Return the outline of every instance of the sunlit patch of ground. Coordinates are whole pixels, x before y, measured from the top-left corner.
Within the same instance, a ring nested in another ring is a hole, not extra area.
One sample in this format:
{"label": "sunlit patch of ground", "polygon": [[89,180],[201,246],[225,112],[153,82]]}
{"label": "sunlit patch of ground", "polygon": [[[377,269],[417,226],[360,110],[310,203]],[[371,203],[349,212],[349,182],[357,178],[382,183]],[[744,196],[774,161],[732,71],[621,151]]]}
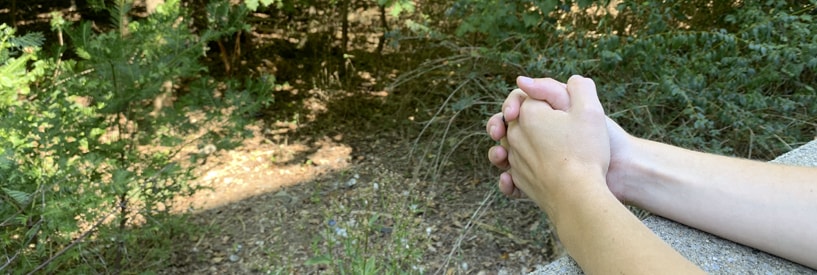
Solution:
{"label": "sunlit patch of ground", "polygon": [[[277,144],[269,142],[261,134],[246,142],[244,147],[234,150],[219,153],[213,157],[213,164],[209,164],[202,168],[203,176],[197,180],[197,184],[208,189],[199,192],[180,204],[189,206],[196,210],[201,209],[209,209],[240,201],[255,196],[272,192],[291,185],[312,180],[318,175],[348,167],[350,161],[351,147],[334,141],[328,137],[324,137],[310,146],[296,143],[290,144]],[[305,154],[304,159],[294,159],[299,154]]]}

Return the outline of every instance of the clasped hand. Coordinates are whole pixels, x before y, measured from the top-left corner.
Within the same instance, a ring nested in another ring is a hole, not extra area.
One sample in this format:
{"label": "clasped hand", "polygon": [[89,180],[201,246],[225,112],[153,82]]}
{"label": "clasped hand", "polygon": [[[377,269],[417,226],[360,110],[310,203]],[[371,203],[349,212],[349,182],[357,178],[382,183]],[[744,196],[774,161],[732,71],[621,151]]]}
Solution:
{"label": "clasped hand", "polygon": [[[507,195],[518,195],[522,192],[530,197],[549,214],[562,197],[571,197],[593,190],[608,190],[605,181],[610,163],[610,144],[604,111],[597,95],[594,82],[590,79],[579,76],[572,76],[566,85],[551,79],[532,79],[521,76],[517,81],[520,88],[513,91],[503,105],[503,113],[494,115],[489,121],[487,130],[494,140],[506,139],[507,148],[502,146],[496,146],[490,149],[489,156],[493,163],[508,170],[500,176],[500,190]],[[601,181],[583,181],[578,178],[598,177]],[[507,130],[502,122],[502,115],[508,123]],[[536,94],[537,99],[532,99],[527,96]]]}

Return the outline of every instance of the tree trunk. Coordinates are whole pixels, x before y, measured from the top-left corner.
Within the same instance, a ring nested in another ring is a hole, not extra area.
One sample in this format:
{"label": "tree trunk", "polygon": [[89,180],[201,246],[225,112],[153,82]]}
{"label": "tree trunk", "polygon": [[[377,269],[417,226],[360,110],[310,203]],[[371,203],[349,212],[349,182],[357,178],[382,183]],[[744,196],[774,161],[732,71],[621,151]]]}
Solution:
{"label": "tree trunk", "polygon": [[387,38],[386,37],[389,32],[390,32],[390,28],[389,28],[386,16],[386,4],[382,4],[384,5],[379,5],[379,10],[380,14],[379,14],[381,26],[383,29],[383,33],[378,42],[377,48],[376,51],[378,55],[382,55],[382,51]]}
{"label": "tree trunk", "polygon": [[341,3],[342,28],[342,46],[341,44],[342,53],[345,54],[347,53],[347,49],[349,37],[348,38],[349,24],[348,18],[349,10],[348,12],[349,6],[349,0],[343,0]]}
{"label": "tree trunk", "polygon": [[349,8],[349,0],[342,0],[340,4],[341,4],[342,29],[341,48],[341,54],[339,58],[340,61],[339,66],[339,74],[343,79],[346,75],[346,56],[348,48],[349,36],[348,38],[349,24],[348,20]]}

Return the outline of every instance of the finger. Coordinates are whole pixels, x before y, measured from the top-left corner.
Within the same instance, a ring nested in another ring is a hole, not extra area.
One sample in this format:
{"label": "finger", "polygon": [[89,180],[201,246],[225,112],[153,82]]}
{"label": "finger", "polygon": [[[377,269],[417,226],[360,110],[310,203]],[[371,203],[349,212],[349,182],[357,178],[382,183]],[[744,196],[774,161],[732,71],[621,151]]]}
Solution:
{"label": "finger", "polygon": [[566,90],[566,85],[551,78],[540,78],[534,79],[527,77],[521,76],[517,78],[517,84],[522,91],[530,98],[548,102],[555,110],[559,110],[566,111],[570,105],[570,98]]}
{"label": "finger", "polygon": [[499,181],[499,189],[504,195],[508,196],[512,196],[514,192],[515,187],[514,186],[510,173],[506,172],[502,172],[504,173],[500,174]]}
{"label": "finger", "polygon": [[489,135],[493,140],[498,141],[502,139],[505,135],[506,131],[505,124],[502,120],[503,113],[498,113],[490,117],[486,125],[486,130]]}
{"label": "finger", "polygon": [[505,100],[502,105],[502,113],[504,114],[506,122],[514,121],[518,118],[519,110],[522,103],[527,96],[521,89],[514,89],[508,96]]}
{"label": "finger", "polygon": [[[546,101],[534,100],[525,100],[520,107],[520,111],[525,109],[528,112],[536,110],[543,111],[552,111],[556,110]],[[522,121],[526,121],[531,122],[537,121],[541,118],[534,116],[525,116],[521,115],[516,119],[523,123]],[[510,136],[510,132],[515,130],[519,128],[509,127],[506,133],[506,136]],[[555,111],[564,112],[559,110]]]}
{"label": "finger", "polygon": [[501,169],[506,170],[511,166],[508,160],[508,156],[507,151],[504,147],[500,146],[494,146],[489,149],[489,161],[495,166]]}
{"label": "finger", "polygon": [[[518,188],[516,186],[514,182],[510,173],[503,173],[500,177],[499,189],[502,193],[511,198],[521,198],[526,197],[524,193]],[[506,174],[508,176],[502,176]]]}
{"label": "finger", "polygon": [[511,197],[517,198],[521,198],[524,197],[524,193],[519,189],[515,187],[515,184],[514,187]]}
{"label": "finger", "polygon": [[603,109],[598,97],[595,84],[592,79],[583,77],[578,75],[575,75],[570,77],[567,83],[567,90],[570,97],[570,109],[582,112],[603,113]]}

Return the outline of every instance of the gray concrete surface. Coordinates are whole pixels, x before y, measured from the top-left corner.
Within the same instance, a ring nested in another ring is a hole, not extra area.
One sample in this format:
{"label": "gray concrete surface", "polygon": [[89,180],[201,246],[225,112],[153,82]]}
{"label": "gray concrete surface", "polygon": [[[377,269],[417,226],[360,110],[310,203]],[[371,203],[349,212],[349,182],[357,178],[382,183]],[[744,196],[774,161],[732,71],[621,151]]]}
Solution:
{"label": "gray concrete surface", "polygon": [[[657,216],[651,216],[644,220],[644,224],[675,249],[710,274],[817,274],[817,271],[746,246],[741,245]],[[805,166],[817,166],[817,139],[779,157],[771,162]],[[565,256],[531,273],[536,275],[551,274],[584,274],[571,257]]]}

